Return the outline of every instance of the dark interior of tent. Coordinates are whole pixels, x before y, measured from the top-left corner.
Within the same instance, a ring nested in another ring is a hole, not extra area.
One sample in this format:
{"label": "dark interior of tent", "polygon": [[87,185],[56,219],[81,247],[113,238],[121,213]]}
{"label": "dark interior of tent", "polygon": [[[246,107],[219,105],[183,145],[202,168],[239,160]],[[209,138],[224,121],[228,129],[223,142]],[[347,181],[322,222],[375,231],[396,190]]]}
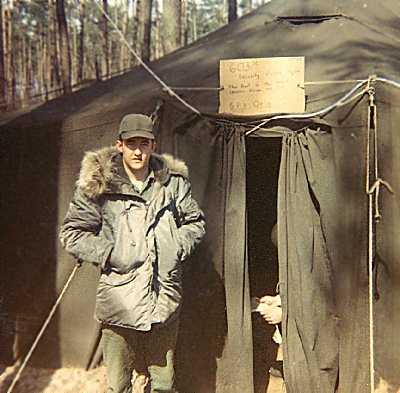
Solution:
{"label": "dark interior of tent", "polygon": [[[272,231],[277,219],[277,192],[282,138],[276,137],[269,138],[249,137],[246,141],[246,197],[247,215],[249,276],[250,286],[250,296],[260,298],[266,295],[276,295],[278,279],[278,269],[277,250],[271,238]],[[269,376],[268,372],[276,359],[278,346],[272,339],[275,328],[264,320],[259,313],[255,312],[252,315],[253,351],[253,369],[255,393],[265,392]]]}

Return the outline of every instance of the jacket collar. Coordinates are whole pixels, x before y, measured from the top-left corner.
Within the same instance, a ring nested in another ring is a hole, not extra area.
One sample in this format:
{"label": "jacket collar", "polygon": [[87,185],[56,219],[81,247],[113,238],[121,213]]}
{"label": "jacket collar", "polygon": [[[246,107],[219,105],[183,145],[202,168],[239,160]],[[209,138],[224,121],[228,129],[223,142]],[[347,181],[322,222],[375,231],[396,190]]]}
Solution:
{"label": "jacket collar", "polygon": [[[88,197],[95,198],[105,193],[126,193],[130,194],[134,193],[127,175],[123,167],[121,153],[114,147],[107,147],[102,149],[85,153],[81,166],[77,187],[81,189]],[[150,159],[150,169],[153,170],[156,182],[165,185],[169,180],[171,176],[180,176],[188,178],[188,168],[184,162],[167,154],[160,155],[153,153]]]}

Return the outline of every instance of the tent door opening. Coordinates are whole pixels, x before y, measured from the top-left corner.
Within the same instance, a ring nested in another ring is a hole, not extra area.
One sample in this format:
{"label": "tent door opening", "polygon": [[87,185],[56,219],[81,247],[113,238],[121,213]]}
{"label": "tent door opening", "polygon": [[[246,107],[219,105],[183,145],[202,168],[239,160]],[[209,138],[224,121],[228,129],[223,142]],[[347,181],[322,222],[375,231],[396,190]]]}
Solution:
{"label": "tent door opening", "polygon": [[[246,139],[246,195],[247,217],[248,249],[250,292],[250,297],[261,297],[267,295],[275,296],[278,279],[278,258],[277,249],[271,239],[271,233],[277,220],[277,201],[278,179],[281,154],[281,147],[282,137],[251,137]],[[270,367],[274,366],[277,354],[278,346],[272,339],[275,329],[275,325],[269,325],[258,312],[252,312],[253,353],[253,363],[254,389],[255,393],[265,393],[268,385]]]}

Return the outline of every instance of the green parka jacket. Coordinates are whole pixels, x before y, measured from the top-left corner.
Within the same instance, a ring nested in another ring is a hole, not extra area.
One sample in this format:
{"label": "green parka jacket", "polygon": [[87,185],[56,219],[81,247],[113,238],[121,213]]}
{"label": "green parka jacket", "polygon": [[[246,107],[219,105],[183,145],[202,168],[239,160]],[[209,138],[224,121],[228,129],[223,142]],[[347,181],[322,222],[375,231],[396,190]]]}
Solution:
{"label": "green parka jacket", "polygon": [[88,152],[83,159],[77,187],[60,232],[60,240],[66,250],[80,260],[93,263],[101,266],[101,271],[96,300],[96,318],[103,323],[131,328],[147,332],[153,323],[164,323],[178,316],[182,295],[182,261],[186,259],[205,234],[205,222],[203,214],[191,194],[187,167],[183,162],[168,155],[151,155],[150,166],[155,178],[152,195],[147,201],[135,191],[123,168],[121,155],[115,148],[111,147],[92,152]]}

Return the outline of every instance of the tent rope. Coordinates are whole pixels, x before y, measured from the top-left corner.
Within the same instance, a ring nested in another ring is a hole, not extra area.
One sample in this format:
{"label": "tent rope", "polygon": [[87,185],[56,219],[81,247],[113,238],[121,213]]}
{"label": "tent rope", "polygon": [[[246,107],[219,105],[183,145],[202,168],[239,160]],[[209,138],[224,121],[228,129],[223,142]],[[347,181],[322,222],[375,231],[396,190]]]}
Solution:
{"label": "tent rope", "polygon": [[121,31],[113,20],[100,4],[99,4],[97,0],[94,0],[94,3],[96,6],[102,13],[110,23],[119,35],[122,41],[127,47],[131,53],[143,67],[158,83],[162,85],[166,92],[170,95],[175,98],[191,111],[198,115],[201,115],[200,111],[195,108],[179,96],[149,67],[136,52],[132,47],[125,37],[122,31]]}
{"label": "tent rope", "polygon": [[368,86],[361,91],[356,94],[354,93],[363,86],[368,83],[368,78],[358,83],[347,93],[337,101],[327,107],[322,109],[315,112],[300,114],[294,114],[280,115],[274,116],[270,118],[262,120],[258,125],[247,131],[245,135],[248,136],[271,121],[281,119],[294,119],[292,118],[301,119],[306,119],[327,114],[329,112],[334,109],[348,104],[364,94],[368,91]]}
{"label": "tent rope", "polygon": [[[375,101],[375,90],[372,86],[369,89],[369,105],[370,111],[369,116],[373,115],[373,131],[374,139],[373,143],[374,149],[374,172],[375,180],[373,185],[369,188],[370,182],[368,178],[367,188],[368,186],[367,192],[369,195],[374,194],[375,198],[375,211],[374,218],[378,223],[382,216],[380,211],[379,202],[380,187],[383,186],[391,193],[394,194],[393,188],[389,185],[391,184],[379,177],[378,142],[378,126],[377,109]],[[371,127],[371,120],[369,117],[369,131]]]}
{"label": "tent rope", "polygon": [[[368,110],[366,158],[366,190],[368,197],[368,204],[369,208],[368,217],[368,264],[369,286],[369,324],[370,346],[370,383],[371,393],[375,393],[375,368],[374,361],[375,358],[374,317],[373,313],[374,309],[374,300],[376,292],[376,281],[373,277],[376,275],[377,251],[376,231],[377,225],[383,216],[380,211],[379,202],[380,190],[381,186],[385,187],[390,193],[394,193],[393,189],[390,184],[379,176],[379,162],[378,139],[378,123],[377,108],[375,98],[375,88],[371,86],[372,82],[377,80],[377,78],[368,80],[368,93],[369,97]],[[374,177],[372,187],[371,185],[371,173]],[[373,153],[371,150],[371,143],[373,147]],[[373,154],[373,164],[372,161],[371,154]]]}
{"label": "tent rope", "polygon": [[[254,120],[243,122],[239,122],[225,119],[221,118],[217,118],[214,116],[212,117],[216,122],[223,123],[228,123],[232,125],[241,125],[252,126],[256,124],[261,120]],[[103,126],[115,123],[112,120],[107,122],[97,123],[91,125],[87,127],[82,127],[70,129],[69,128],[68,133],[82,132],[90,128]],[[392,87],[400,88],[400,83],[386,78],[380,77],[376,77],[375,81],[382,82],[394,86]],[[299,114],[291,114],[287,116],[285,114],[285,118],[299,118]],[[201,115],[211,119],[208,115],[202,113]],[[363,80],[359,80],[361,84],[361,82],[366,82],[369,80],[367,79]],[[280,118],[282,117],[278,116],[273,119],[269,119],[269,121]],[[314,116],[307,115],[305,118],[312,117]],[[260,124],[260,128],[261,130],[264,124]],[[326,81],[329,83],[335,81]],[[343,103],[340,105],[343,106]],[[249,130],[249,132],[253,130]],[[268,122],[264,123],[267,124]],[[63,132],[63,130],[60,131]]]}
{"label": "tent rope", "polygon": [[[179,90],[198,91],[220,91],[224,90],[224,87],[209,87],[183,86],[173,86],[175,87],[171,87],[171,89],[175,90]],[[163,92],[164,91],[167,89],[163,88]]]}
{"label": "tent rope", "polygon": [[380,190],[381,186],[383,186],[392,194],[394,194],[394,191],[390,184],[386,181],[378,177],[375,181],[371,188],[369,189],[368,194],[374,194],[375,196],[375,212],[374,217],[377,222],[382,218],[382,215],[380,211],[379,204],[379,198]]}
{"label": "tent rope", "polygon": [[[366,80],[364,79],[350,79],[348,80],[332,80],[320,81],[316,81],[304,82],[305,87],[306,86],[311,85],[315,85],[334,84],[352,84],[356,83],[363,82]],[[300,87],[300,85],[297,86]]]}
{"label": "tent rope", "polygon": [[[346,79],[342,80],[334,80],[314,81],[304,82],[304,86],[322,85],[335,84],[351,84],[368,81],[368,79]],[[188,86],[170,86],[171,89],[176,90],[199,91],[220,91],[224,90],[224,87],[210,87]],[[396,87],[400,88],[400,83],[386,78],[380,77],[374,77],[374,80],[390,84]],[[304,88],[302,85],[298,84],[297,87]],[[161,90],[165,91],[168,90],[164,88]]]}
{"label": "tent rope", "polygon": [[21,376],[29,360],[37,346],[37,345],[44,333],[47,327],[55,313],[55,312],[67,290],[78,269],[81,265],[81,261],[78,261],[75,266],[67,280],[62,290],[55,303],[50,311],[48,316],[42,326],[32,345],[13,380],[6,393],[12,393],[14,388]]}
{"label": "tent rope", "polygon": [[395,87],[400,88],[400,83],[387,78],[381,77],[376,77],[376,79],[374,80],[379,81],[388,84],[389,84]]}
{"label": "tent rope", "polygon": [[[246,136],[250,135],[273,120],[288,119],[306,119],[319,116],[323,116],[332,110],[342,106],[344,106],[355,100],[366,93],[368,93],[371,88],[371,83],[376,82],[380,82],[388,84],[400,89],[400,83],[387,78],[371,75],[368,79],[354,80],[358,82],[352,89],[341,98],[339,100],[325,108],[319,110],[315,112],[301,114],[297,113],[283,115],[279,115],[266,119],[262,119],[261,123],[260,123],[250,130],[246,132]],[[308,82],[304,84],[318,84],[341,83],[350,83],[351,80],[327,81]],[[366,85],[361,91],[355,94],[354,93],[364,85]]]}

